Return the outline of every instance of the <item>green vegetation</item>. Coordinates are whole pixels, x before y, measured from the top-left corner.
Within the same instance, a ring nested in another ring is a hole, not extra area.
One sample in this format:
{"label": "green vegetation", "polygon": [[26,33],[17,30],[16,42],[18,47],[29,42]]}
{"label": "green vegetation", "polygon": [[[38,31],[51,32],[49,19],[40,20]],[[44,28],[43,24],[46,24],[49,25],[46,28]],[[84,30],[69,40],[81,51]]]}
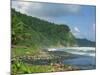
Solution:
{"label": "green vegetation", "polygon": [[46,72],[50,72],[52,70],[52,66],[48,65],[34,65],[34,66],[30,64],[24,63],[20,61],[16,60],[16,61],[13,65],[12,63],[11,69],[12,67],[12,73],[13,75],[20,74],[34,73],[39,73]]}
{"label": "green vegetation", "polygon": [[[25,14],[23,14],[14,10],[15,9],[11,9],[12,13],[11,12],[12,22],[11,24],[12,28],[11,32],[12,36],[12,40],[11,38],[12,44],[12,59],[11,63],[12,75],[20,74],[25,73],[32,73],[49,72],[62,71],[66,71],[70,69],[66,69],[66,66],[62,64],[58,64],[54,63],[58,61],[59,60],[55,60],[55,62],[50,62],[54,64],[54,65],[47,64],[45,65],[33,65],[25,62],[21,59],[25,59],[30,62],[29,59],[33,61],[31,62],[34,62],[36,57],[40,58],[41,60],[46,59],[48,61],[50,61],[46,58],[53,59],[53,61],[55,57],[55,59],[59,59],[59,57],[63,58],[70,57],[70,54],[65,54],[63,51],[62,53],[63,55],[58,56],[61,52],[57,52],[55,53],[51,52],[51,53],[44,50],[43,49],[50,47],[63,47],[72,46],[76,45],[76,41],[75,38],[71,32],[69,27],[66,25],[60,25],[53,23],[48,22],[35,17],[29,16]],[[61,62],[57,62],[59,63]],[[72,67],[71,68],[72,70]]]}
{"label": "green vegetation", "polygon": [[39,53],[39,49],[34,49],[34,47],[25,47],[21,46],[23,47],[17,46],[13,48],[12,49],[12,56],[14,57],[28,55],[26,56],[31,55],[38,55]]}
{"label": "green vegetation", "polygon": [[57,63],[49,65],[35,65],[24,63],[19,60],[14,61],[16,62],[12,62],[15,64],[12,64],[11,69],[12,70],[11,74],[14,75],[24,74],[33,73],[42,73],[53,72],[64,71],[68,71],[79,70],[79,68],[75,66],[71,65],[55,64]]}
{"label": "green vegetation", "polygon": [[20,12],[16,12],[13,8],[12,11],[12,44],[15,45],[25,45],[23,46],[27,45],[25,46],[39,47],[37,48],[42,47],[47,47],[58,46],[56,47],[61,46],[71,46],[75,45],[76,41],[75,42],[75,38],[70,31],[70,28],[66,25],[60,25],[48,22],[35,17],[24,15],[26,14],[21,14]]}

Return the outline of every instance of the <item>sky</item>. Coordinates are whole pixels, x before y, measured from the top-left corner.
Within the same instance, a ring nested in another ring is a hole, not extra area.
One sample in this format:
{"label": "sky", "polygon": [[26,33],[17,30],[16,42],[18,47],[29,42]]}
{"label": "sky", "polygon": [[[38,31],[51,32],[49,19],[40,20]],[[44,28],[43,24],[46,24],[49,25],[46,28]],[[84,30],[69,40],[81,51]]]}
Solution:
{"label": "sky", "polygon": [[37,17],[44,20],[58,24],[64,24],[69,26],[71,30],[71,31],[76,38],[89,39],[87,40],[95,41],[95,37],[96,31],[95,29],[96,25],[96,7],[94,6],[89,5],[85,5],[69,4],[65,4],[49,3],[33,2],[18,1],[14,1],[14,0],[12,2],[12,8],[15,8],[16,11],[20,11],[22,13],[35,17]]}

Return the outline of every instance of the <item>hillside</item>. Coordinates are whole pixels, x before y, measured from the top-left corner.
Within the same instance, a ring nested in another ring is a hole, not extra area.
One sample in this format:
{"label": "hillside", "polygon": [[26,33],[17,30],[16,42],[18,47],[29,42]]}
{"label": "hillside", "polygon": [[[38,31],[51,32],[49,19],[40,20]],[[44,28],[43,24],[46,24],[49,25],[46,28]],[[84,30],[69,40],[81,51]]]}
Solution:
{"label": "hillside", "polygon": [[83,47],[96,47],[96,42],[91,41],[86,39],[77,39],[79,38],[76,39],[78,46]]}
{"label": "hillside", "polygon": [[70,27],[69,29],[68,25],[60,25],[53,23],[48,22],[35,17],[29,16],[25,14],[23,14],[14,10],[13,8],[12,10],[12,14],[11,12],[12,20],[12,45],[23,45],[27,46],[42,47],[53,47],[57,46],[55,47],[66,46],[74,46],[76,43],[75,38],[71,32],[70,31]]}

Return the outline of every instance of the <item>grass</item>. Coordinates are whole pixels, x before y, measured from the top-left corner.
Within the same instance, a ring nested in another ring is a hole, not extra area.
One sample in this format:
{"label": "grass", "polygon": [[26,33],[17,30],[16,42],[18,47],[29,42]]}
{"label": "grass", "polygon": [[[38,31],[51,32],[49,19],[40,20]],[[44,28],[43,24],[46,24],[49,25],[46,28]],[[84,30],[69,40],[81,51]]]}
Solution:
{"label": "grass", "polygon": [[38,55],[40,50],[33,47],[22,47],[24,46],[20,47],[22,46],[19,46],[12,48],[12,57],[17,56],[30,55]]}

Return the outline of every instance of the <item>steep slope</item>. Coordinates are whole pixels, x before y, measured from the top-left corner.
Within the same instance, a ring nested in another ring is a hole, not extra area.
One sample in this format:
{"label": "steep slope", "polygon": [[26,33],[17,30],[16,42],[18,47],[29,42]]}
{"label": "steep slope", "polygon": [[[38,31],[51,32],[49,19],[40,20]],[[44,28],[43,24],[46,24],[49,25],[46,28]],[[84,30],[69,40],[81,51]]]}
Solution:
{"label": "steep slope", "polygon": [[29,16],[28,16],[25,14],[23,14],[14,10],[13,8],[12,11],[12,15],[11,13],[12,17],[12,44],[15,45],[21,45],[41,47],[48,47],[48,46],[50,47],[55,46],[59,47],[60,46],[74,46],[76,42],[75,39],[75,38],[71,32],[70,33],[70,28],[66,25],[60,25],[48,22],[35,17]]}

